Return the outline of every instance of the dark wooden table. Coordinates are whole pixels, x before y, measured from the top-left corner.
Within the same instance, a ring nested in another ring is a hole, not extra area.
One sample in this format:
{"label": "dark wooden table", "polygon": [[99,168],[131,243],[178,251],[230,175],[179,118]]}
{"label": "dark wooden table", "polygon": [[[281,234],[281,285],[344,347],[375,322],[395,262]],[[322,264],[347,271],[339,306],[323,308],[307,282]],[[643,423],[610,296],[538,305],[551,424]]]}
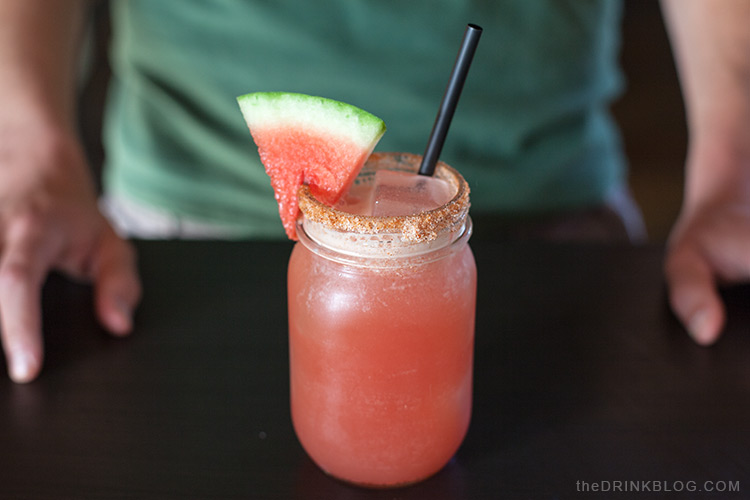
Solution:
{"label": "dark wooden table", "polygon": [[662,248],[524,243],[474,244],[480,276],[477,318],[474,414],[469,434],[453,462],[433,478],[407,489],[384,491],[359,490],[326,477],[308,459],[295,438],[289,416],[285,289],[285,268],[291,246],[285,243],[139,242],[145,293],[133,336],[125,341],[107,337],[96,324],[91,310],[91,289],[52,276],[43,292],[48,362],[39,380],[25,386],[0,379],[0,498],[425,498],[648,498],[665,492],[678,497],[742,498],[750,496],[750,287],[736,287],[725,292],[729,310],[728,332],[715,348],[700,348],[691,342],[668,310],[661,272]]}

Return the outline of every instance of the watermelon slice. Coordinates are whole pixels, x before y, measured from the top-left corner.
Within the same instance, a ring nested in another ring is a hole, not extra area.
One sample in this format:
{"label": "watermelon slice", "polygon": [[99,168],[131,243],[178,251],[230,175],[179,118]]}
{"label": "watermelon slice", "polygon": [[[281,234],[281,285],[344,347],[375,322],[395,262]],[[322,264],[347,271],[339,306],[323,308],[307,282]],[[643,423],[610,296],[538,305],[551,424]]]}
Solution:
{"label": "watermelon slice", "polygon": [[295,222],[298,215],[297,191],[303,183],[308,185],[312,194],[320,201],[333,206],[348,189],[385,131],[385,125],[382,120],[367,112],[348,104],[325,98],[282,92],[260,92],[243,95],[237,98],[241,111],[259,151],[260,158],[271,181],[279,208],[280,216],[289,239],[296,240]]}

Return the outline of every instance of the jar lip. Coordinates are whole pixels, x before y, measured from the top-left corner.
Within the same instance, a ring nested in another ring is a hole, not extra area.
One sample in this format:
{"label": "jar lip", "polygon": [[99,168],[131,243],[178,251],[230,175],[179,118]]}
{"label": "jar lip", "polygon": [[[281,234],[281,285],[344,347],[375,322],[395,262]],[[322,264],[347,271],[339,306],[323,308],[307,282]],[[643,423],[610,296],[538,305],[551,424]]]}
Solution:
{"label": "jar lip", "polygon": [[[420,243],[428,242],[438,239],[441,235],[455,227],[466,218],[470,204],[469,199],[469,186],[460,173],[443,162],[437,162],[435,176],[449,183],[456,191],[454,197],[447,203],[437,208],[413,215],[391,216],[379,216],[350,214],[324,204],[315,198],[307,185],[301,186],[298,192],[299,206],[304,218],[312,222],[338,232],[370,235],[387,234],[396,235],[405,242]],[[376,171],[380,167],[417,173],[421,156],[406,153],[373,153],[363,168],[365,174]]]}
{"label": "jar lip", "polygon": [[440,239],[413,244],[405,247],[391,247],[392,240],[378,241],[371,245],[372,241],[368,241],[367,235],[359,235],[359,241],[348,241],[352,245],[341,244],[342,240],[334,240],[334,245],[324,237],[327,231],[308,231],[301,218],[297,220],[296,227],[299,243],[309,251],[326,259],[343,264],[356,267],[366,267],[371,269],[402,267],[406,261],[411,265],[424,265],[441,259],[464,247],[468,242],[473,232],[473,226],[471,218],[467,215],[460,225]]}

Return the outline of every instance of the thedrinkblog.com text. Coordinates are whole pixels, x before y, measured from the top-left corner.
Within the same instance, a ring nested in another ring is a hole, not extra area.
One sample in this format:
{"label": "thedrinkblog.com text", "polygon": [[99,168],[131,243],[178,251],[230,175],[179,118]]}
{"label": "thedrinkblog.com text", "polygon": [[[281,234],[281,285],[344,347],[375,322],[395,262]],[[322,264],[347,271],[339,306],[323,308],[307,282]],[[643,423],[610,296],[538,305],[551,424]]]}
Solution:
{"label": "thedrinkblog.com text", "polygon": [[714,493],[740,493],[740,481],[714,480],[701,481],[691,480],[682,481],[676,480],[671,481],[655,480],[602,480],[596,481],[576,480],[576,492],[587,493],[654,493],[691,492]]}

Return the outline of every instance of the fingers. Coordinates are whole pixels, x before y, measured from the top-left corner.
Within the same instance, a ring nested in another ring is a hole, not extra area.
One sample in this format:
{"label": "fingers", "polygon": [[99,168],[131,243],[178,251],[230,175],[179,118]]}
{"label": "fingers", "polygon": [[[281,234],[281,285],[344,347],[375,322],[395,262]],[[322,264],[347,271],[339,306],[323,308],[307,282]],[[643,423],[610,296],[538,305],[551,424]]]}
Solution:
{"label": "fingers", "polygon": [[117,236],[111,228],[107,227],[101,241],[96,259],[94,270],[96,312],[102,325],[113,334],[120,336],[129,334],[132,329],[132,315],[141,295],[141,287],[137,271],[135,252],[131,245]]}
{"label": "fingers", "polygon": [[47,233],[31,218],[18,219],[8,231],[3,253],[0,259],[0,334],[7,361],[9,375],[13,381],[22,383],[31,381],[39,374],[43,360],[43,345],[41,327],[41,290],[44,279],[49,269],[52,255],[57,251],[58,242],[54,240],[54,233]]}
{"label": "fingers", "polygon": [[[7,230],[0,260],[0,334],[7,361],[9,377],[16,382],[28,382],[36,378],[43,364],[43,352],[41,290],[48,271],[53,267],[58,267],[73,275],[88,274],[84,272],[87,251],[75,252],[80,258],[68,258],[69,262],[57,262],[61,256],[71,254],[64,251],[64,239],[58,231],[49,230],[33,216],[15,219]],[[126,335],[132,330],[132,313],[140,298],[141,288],[136,269],[135,253],[130,244],[117,237],[110,227],[105,225],[98,245],[93,251],[92,279],[95,283],[95,298],[97,315],[103,326],[115,335]]]}
{"label": "fingers", "polygon": [[669,289],[670,304],[676,315],[685,326],[688,332],[695,341],[702,345],[709,345],[715,342],[719,337],[725,322],[725,309],[717,290],[714,274],[709,264],[697,251],[689,247],[676,250],[668,257],[666,265],[666,276]]}

